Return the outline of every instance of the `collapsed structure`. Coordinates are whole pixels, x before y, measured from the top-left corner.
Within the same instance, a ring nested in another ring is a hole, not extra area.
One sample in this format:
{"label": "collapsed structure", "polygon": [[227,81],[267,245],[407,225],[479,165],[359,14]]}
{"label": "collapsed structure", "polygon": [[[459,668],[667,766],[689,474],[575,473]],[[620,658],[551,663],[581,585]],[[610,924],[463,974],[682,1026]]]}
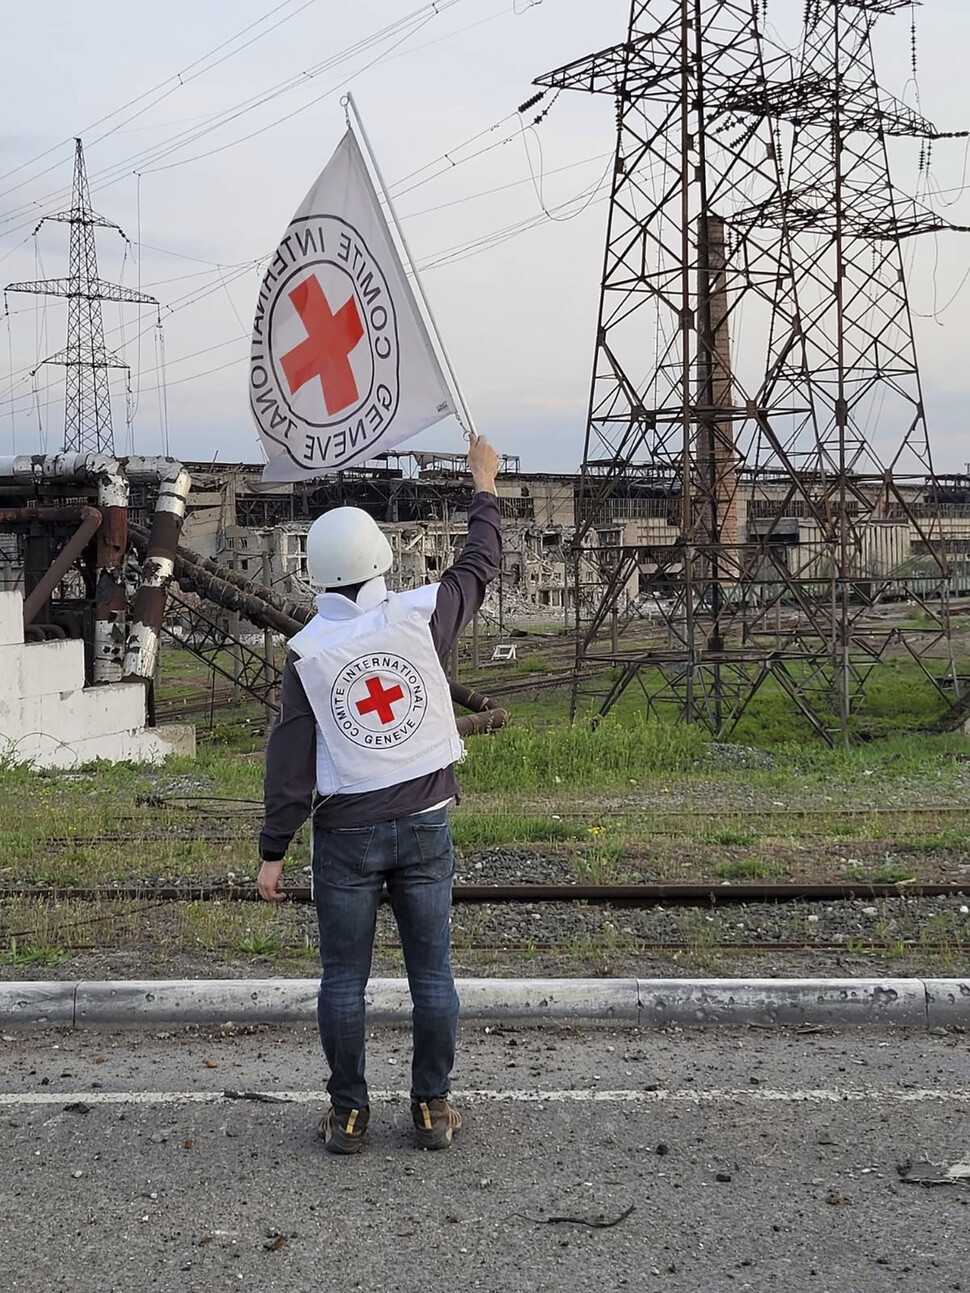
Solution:
{"label": "collapsed structure", "polygon": [[[468,483],[459,455],[400,453],[327,480],[263,487],[260,464],[189,464],[194,483],[185,524],[185,544],[256,582],[267,584],[296,599],[309,599],[305,555],[308,526],[327,508],[348,503],[365,508],[380,523],[395,552],[394,580],[401,589],[435,580],[464,542]],[[537,616],[573,628],[577,594],[572,566],[576,533],[583,532],[584,565],[580,593],[592,602],[602,597],[612,576],[617,551],[633,556],[616,591],[621,612],[647,614],[656,600],[675,594],[681,572],[680,489],[646,467],[629,466],[612,481],[609,494],[592,510],[579,473],[524,472],[512,458],[497,481],[504,522],[503,578],[488,607],[496,615],[501,595],[504,616]],[[927,580],[936,577],[938,555],[925,531],[931,518],[935,540],[948,555],[952,592],[970,591],[970,475],[950,475],[902,484],[905,507],[888,491],[861,480],[846,512],[869,514],[860,539],[855,576],[859,594],[867,582],[888,583],[883,597],[898,600],[925,566]],[[730,495],[731,546],[753,549],[768,538],[780,569],[801,572],[807,581],[825,581],[827,542],[820,528],[817,496],[823,485],[806,476],[797,492],[787,478],[739,470]],[[780,577],[762,580],[761,597],[771,599]]]}
{"label": "collapsed structure", "polygon": [[[0,675],[0,759],[66,768],[95,759],[156,761],[172,753],[194,753],[194,728],[170,727],[147,733],[166,599],[191,481],[181,464],[171,459],[135,457],[120,461],[100,452],[0,458],[0,489],[5,505],[0,514],[4,561],[0,608]],[[153,504],[146,558],[136,572],[128,569],[128,500],[132,483],[152,490]]]}

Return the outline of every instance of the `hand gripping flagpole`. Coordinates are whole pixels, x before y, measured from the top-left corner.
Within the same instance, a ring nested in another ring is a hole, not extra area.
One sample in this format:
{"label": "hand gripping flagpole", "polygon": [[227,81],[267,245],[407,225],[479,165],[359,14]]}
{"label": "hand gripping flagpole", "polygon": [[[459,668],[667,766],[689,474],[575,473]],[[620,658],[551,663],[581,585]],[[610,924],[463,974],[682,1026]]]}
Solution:
{"label": "hand gripping flagpole", "polygon": [[436,340],[441,359],[447,372],[460,412],[456,412],[456,417],[466,436],[478,434],[455,369],[437,323],[405,234],[371,145],[358,108],[352,94],[348,92],[340,101],[344,109],[348,128],[354,129],[350,116],[352,110],[357,133],[364,148],[406,258],[418,294],[423,305],[427,320]]}

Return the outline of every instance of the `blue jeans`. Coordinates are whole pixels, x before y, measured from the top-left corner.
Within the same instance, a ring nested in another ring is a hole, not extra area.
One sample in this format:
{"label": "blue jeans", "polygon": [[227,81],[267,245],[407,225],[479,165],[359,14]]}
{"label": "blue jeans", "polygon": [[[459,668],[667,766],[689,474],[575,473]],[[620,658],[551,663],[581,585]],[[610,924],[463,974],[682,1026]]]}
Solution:
{"label": "blue jeans", "polygon": [[368,1104],[365,1070],[365,988],[369,977],[379,900],[385,884],[401,938],[412,1001],[413,1054],[411,1096],[423,1101],[448,1095],[454,1060],[459,1006],[450,963],[451,892],[455,865],[447,808],[360,828],[327,830],[315,828],[313,844],[314,895],[318,920],[322,975],[318,999],[318,1027],[331,1074],[327,1089],[334,1107],[361,1108]]}

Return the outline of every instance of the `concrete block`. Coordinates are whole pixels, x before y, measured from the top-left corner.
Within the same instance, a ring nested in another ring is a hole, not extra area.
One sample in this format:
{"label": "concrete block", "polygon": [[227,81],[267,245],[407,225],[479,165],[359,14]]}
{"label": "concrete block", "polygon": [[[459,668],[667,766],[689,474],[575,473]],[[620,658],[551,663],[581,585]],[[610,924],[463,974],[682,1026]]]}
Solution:
{"label": "concrete block", "polygon": [[73,748],[59,741],[53,736],[40,732],[25,732],[18,740],[5,747],[11,760],[16,763],[29,764],[36,768],[72,769],[77,766],[78,760]]}
{"label": "concrete block", "polygon": [[76,739],[69,742],[58,743],[35,759],[36,765],[69,771],[100,759],[112,761],[120,761],[122,757],[118,752],[121,747],[120,738],[114,733],[81,741]]}
{"label": "concrete block", "polygon": [[9,982],[0,984],[0,1026],[5,1028],[35,1024],[42,1025],[54,1024],[72,1026],[74,1022],[74,999],[77,986],[75,982]]}
{"label": "concrete block", "polygon": [[153,741],[159,744],[162,757],[179,756],[194,759],[197,753],[196,728],[193,724],[164,724],[154,729],[146,729],[143,740]]}
{"label": "concrete block", "polygon": [[[0,756],[42,767],[68,770],[99,759],[157,764],[172,754],[195,756],[195,728],[190,725],[168,725],[154,729],[144,729],[145,713],[144,686],[140,683],[120,683],[107,686],[42,695],[0,698]],[[0,652],[18,649],[43,652],[46,647],[81,646],[80,642],[41,644],[20,648],[0,648]],[[56,653],[73,667],[70,653]]]}
{"label": "concrete block", "polygon": [[144,686],[140,683],[118,683],[94,687],[44,698],[44,730],[55,733],[69,743],[83,741],[119,733],[136,731],[144,727],[146,715]]}
{"label": "concrete block", "polygon": [[41,695],[82,689],[85,684],[85,662],[84,643],[77,638],[24,645],[23,696]]}
{"label": "concrete block", "polygon": [[159,758],[150,756],[146,757],[137,735],[129,732],[113,732],[79,741],[74,741],[70,747],[74,755],[74,762],[71,766],[83,765],[99,760],[114,762],[144,762],[149,763],[160,762]]}
{"label": "concrete block", "polygon": [[99,759],[158,765],[171,755],[176,754],[195,757],[195,730],[193,726],[167,725],[161,728],[113,733],[74,742],[71,748],[75,751],[77,763],[87,763]]}
{"label": "concrete block", "polygon": [[0,752],[17,762],[24,761],[27,756],[22,752],[32,737],[43,734],[44,725],[41,696],[31,698],[18,698],[0,702]]}
{"label": "concrete block", "polygon": [[875,980],[766,980],[638,980],[642,1025],[674,1023],[685,1025],[735,1024],[768,1024],[829,1023],[842,1026],[873,1025],[926,1028],[926,1003],[923,982],[917,979]]}
{"label": "concrete block", "polygon": [[6,747],[8,743],[16,740],[18,736],[22,734],[24,729],[22,719],[23,703],[19,698],[0,700],[0,748]]}
{"label": "concrete block", "polygon": [[269,1023],[308,1022],[315,1019],[317,980],[272,979],[264,980],[109,981],[101,982],[81,982],[77,985],[75,1016],[78,1025],[95,1025],[220,1024],[226,1022]]}
{"label": "concrete block", "polygon": [[924,983],[926,995],[927,1023],[929,1028],[957,1026],[970,1028],[970,980],[946,979],[947,980],[927,979]]}
{"label": "concrete block", "polygon": [[79,640],[58,640],[49,642],[0,646],[0,701],[54,694],[83,688],[85,679],[84,670],[84,644]]}
{"label": "concrete block", "polygon": [[24,643],[23,609],[23,598],[21,592],[11,591],[0,592],[0,646]]}

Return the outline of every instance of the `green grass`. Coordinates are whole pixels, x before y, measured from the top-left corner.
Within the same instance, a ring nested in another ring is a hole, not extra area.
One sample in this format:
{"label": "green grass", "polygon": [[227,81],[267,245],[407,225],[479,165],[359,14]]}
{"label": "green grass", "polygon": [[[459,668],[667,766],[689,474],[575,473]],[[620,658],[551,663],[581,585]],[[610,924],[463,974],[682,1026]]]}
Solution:
{"label": "green grass", "polygon": [[518,673],[529,675],[535,675],[546,674],[552,672],[554,667],[550,661],[541,656],[535,655],[531,655],[523,658],[519,663]]}
{"label": "green grass", "polygon": [[757,836],[741,829],[733,828],[725,828],[714,831],[704,832],[698,837],[702,842],[723,847],[737,846],[742,847],[751,846],[757,842]]}
{"label": "green grass", "polygon": [[738,880],[766,879],[785,875],[785,869],[781,864],[762,858],[749,857],[740,860],[722,861],[715,864],[713,868],[715,875],[722,879]]}
{"label": "green grass", "polygon": [[642,720],[626,727],[606,720],[595,728],[580,724],[539,731],[515,724],[497,733],[468,743],[468,756],[459,773],[468,789],[488,792],[538,790],[553,792],[556,786],[568,785],[584,789],[602,789],[628,787],[647,777],[689,773],[701,763],[708,743],[698,730]]}
{"label": "green grass", "polygon": [[859,864],[852,865],[842,874],[846,881],[855,881],[876,884],[896,884],[912,882],[916,879],[916,874],[911,867],[887,859],[876,867],[867,868]]}
{"label": "green grass", "polygon": [[932,831],[924,835],[901,838],[896,842],[910,851],[929,853],[941,851],[952,851],[966,854],[970,847],[970,831],[952,828]]}
{"label": "green grass", "polygon": [[586,827],[551,815],[534,815],[507,813],[474,814],[458,811],[452,819],[452,832],[455,846],[462,850],[480,849],[514,843],[568,841],[586,836]]}
{"label": "green grass", "polygon": [[51,968],[68,961],[70,953],[63,947],[52,944],[23,943],[16,937],[11,937],[5,950],[0,953],[0,962],[13,966],[42,966]]}

